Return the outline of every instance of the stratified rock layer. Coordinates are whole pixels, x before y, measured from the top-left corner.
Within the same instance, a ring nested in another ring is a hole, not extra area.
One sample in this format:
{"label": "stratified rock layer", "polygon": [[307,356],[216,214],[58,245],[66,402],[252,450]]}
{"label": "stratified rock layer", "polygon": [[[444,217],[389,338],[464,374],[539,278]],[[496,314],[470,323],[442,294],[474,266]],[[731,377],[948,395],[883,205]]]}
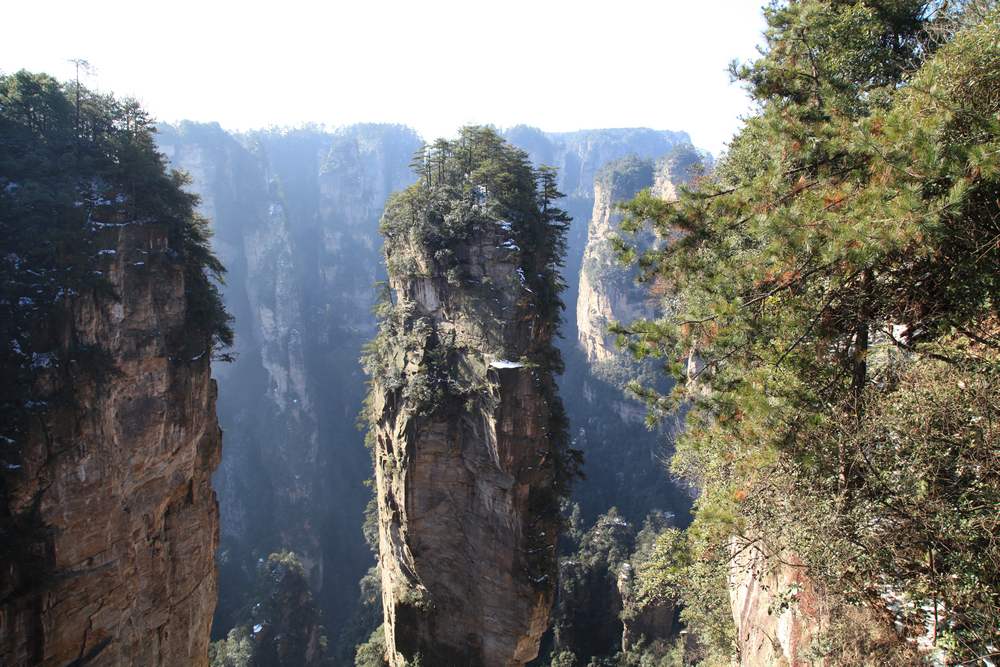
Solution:
{"label": "stratified rock layer", "polygon": [[51,398],[35,409],[18,468],[6,474],[5,523],[10,526],[0,574],[0,665],[207,665],[209,631],[216,598],[214,555],[218,539],[218,510],[209,477],[219,461],[221,437],[215,414],[216,387],[211,378],[209,354],[179,357],[187,313],[183,266],[169,246],[166,229],[157,224],[129,224],[104,230],[101,267],[118,297],[93,293],[74,296],[65,303],[66,321],[52,322],[51,333],[67,358],[38,364],[35,392]]}

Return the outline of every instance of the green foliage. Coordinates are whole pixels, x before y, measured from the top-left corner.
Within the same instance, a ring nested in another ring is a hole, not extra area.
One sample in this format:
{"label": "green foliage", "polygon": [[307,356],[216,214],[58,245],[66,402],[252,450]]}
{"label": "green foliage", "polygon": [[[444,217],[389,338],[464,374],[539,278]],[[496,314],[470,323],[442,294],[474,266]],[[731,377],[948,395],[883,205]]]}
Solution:
{"label": "green foliage", "polygon": [[367,504],[364,513],[364,519],[362,527],[362,531],[367,545],[372,552],[377,555],[379,538],[378,531],[378,511],[376,498],[373,495]]}
{"label": "green foliage", "polygon": [[[590,529],[582,533],[576,528],[570,534],[573,543],[566,548],[567,555],[560,559],[559,588],[556,605],[553,612],[554,647],[550,656],[551,664],[639,665],[653,664],[670,650],[663,640],[631,647],[627,652],[622,652],[623,620],[633,620],[646,604],[658,602],[665,597],[674,600],[673,596],[637,596],[631,573],[637,565],[646,563],[652,559],[660,535],[681,533],[671,526],[673,516],[659,511],[649,512],[640,531],[626,521],[615,507],[598,518]],[[669,625],[662,632],[669,633]]]}
{"label": "green foliage", "polygon": [[556,187],[556,171],[550,167],[532,169],[524,152],[508,144],[491,127],[464,127],[456,141],[439,140],[432,145],[426,145],[415,155],[412,165],[420,178],[416,184],[390,197],[382,219],[381,230],[390,251],[386,253],[389,274],[400,278],[421,275],[421,271],[449,276],[449,282],[468,285],[470,278],[461,272],[462,264],[457,252],[463,242],[476,237],[493,238],[498,226],[508,233],[500,242],[518,258],[525,285],[535,296],[544,320],[556,324],[562,307],[559,295],[565,286],[558,272],[565,253],[565,238],[570,218],[555,202],[563,196]]}
{"label": "green foliage", "polygon": [[[718,552],[733,533],[759,537],[776,553],[792,549],[832,596],[886,618],[886,595],[900,596],[914,613],[893,612],[910,636],[921,635],[928,607],[939,619],[935,639],[955,660],[978,657],[1000,625],[995,519],[985,517],[1000,498],[992,424],[1000,397],[996,386],[1000,281],[1000,221],[995,204],[1000,193],[1000,25],[995,7],[959,29],[942,47],[925,40],[926,2],[799,0],[770,6],[764,55],[751,65],[733,68],[762,109],[738,135],[716,173],[670,205],[643,194],[626,206],[625,230],[652,229],[671,244],[645,251],[619,243],[622,258],[636,263],[645,278],[668,285],[681,304],[679,313],[617,329],[637,357],[659,357],[678,383],[670,396],[640,389],[656,414],[691,405],[673,466],[702,489],[689,539],[689,563]],[[671,591],[677,580],[672,564],[650,578]],[[685,562],[666,543],[663,563]],[[834,640],[828,649],[833,660],[847,645]]]}
{"label": "green foliage", "polygon": [[582,660],[595,656],[612,656],[620,649],[622,625],[619,615],[623,609],[616,585],[619,570],[628,560],[634,546],[635,528],[624,520],[616,508],[611,508],[594,523],[581,537],[570,553],[559,560],[559,587],[556,605],[552,613],[555,644],[554,657],[564,652]]}
{"label": "green foliage", "polygon": [[702,540],[696,531],[681,531],[668,526],[658,532],[650,547],[637,554],[634,560],[637,576],[637,592],[640,603],[647,604],[663,601],[678,601],[681,605],[681,621],[687,627],[696,630],[698,639],[688,652],[688,657],[702,664],[727,664],[734,653],[734,639],[727,581],[728,553],[720,543]]}
{"label": "green foliage", "polygon": [[[335,663],[349,662],[352,656],[356,654],[362,644],[371,643],[374,631],[379,630],[383,620],[381,597],[381,573],[378,565],[373,565],[359,582],[360,594],[354,612],[341,629],[337,643],[337,653],[334,658]],[[372,549],[377,551],[377,542]]]}
{"label": "green foliage", "polygon": [[553,656],[550,665],[553,667],[576,667],[577,663],[575,655],[569,651],[560,651],[559,653]]}
{"label": "green foliage", "polygon": [[5,426],[2,462],[14,463],[9,446],[19,439],[32,402],[31,386],[41,367],[62,373],[86,351],[70,340],[68,349],[57,350],[59,331],[74,299],[87,293],[113,298],[105,273],[117,230],[129,225],[155,225],[166,230],[170,247],[164,252],[150,254],[150,259],[183,265],[185,278],[186,320],[182,331],[165,332],[173,354],[182,359],[191,359],[232,344],[232,331],[216,285],[225,270],[209,249],[207,223],[195,214],[197,198],[183,191],[185,176],[167,170],[163,157],[155,150],[152,122],[137,102],[97,94],[75,84],[63,84],[46,75],[22,71],[0,77],[0,234],[5,246],[0,262],[0,339],[0,367],[6,380],[0,398],[0,419]]}
{"label": "green foliage", "polygon": [[324,628],[320,624],[320,613],[312,597],[305,571],[297,556],[288,550],[271,555],[258,563],[257,579],[251,604],[246,613],[246,621],[230,630],[226,639],[213,643],[210,650],[211,667],[317,667],[323,664],[327,646]]}
{"label": "green foliage", "polygon": [[254,667],[253,657],[254,651],[253,639],[249,629],[244,625],[231,629],[225,639],[212,643],[209,648],[209,661],[210,667]]}
{"label": "green foliage", "polygon": [[384,634],[384,625],[380,625],[372,634],[366,642],[358,646],[355,657],[355,667],[387,667],[386,652],[387,652]]}
{"label": "green foliage", "polygon": [[637,566],[640,584],[639,597],[646,599],[677,599],[681,597],[687,569],[690,565],[690,558],[684,533],[677,529],[669,528],[657,536],[650,552]]}

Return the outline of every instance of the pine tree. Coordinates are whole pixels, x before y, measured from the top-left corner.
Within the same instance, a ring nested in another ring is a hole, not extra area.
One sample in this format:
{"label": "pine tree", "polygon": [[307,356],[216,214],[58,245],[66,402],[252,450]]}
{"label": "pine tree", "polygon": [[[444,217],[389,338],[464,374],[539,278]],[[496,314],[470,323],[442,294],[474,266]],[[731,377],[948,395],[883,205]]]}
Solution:
{"label": "pine tree", "polygon": [[[760,105],[760,113],[748,120],[714,175],[670,205],[643,193],[625,207],[627,232],[651,226],[666,243],[642,254],[619,240],[622,257],[639,265],[645,278],[670,285],[681,307],[678,315],[618,328],[622,339],[638,356],[660,356],[679,383],[670,397],[637,387],[657,414],[691,405],[673,468],[701,485],[693,540],[702,556],[722,554],[731,535],[762,537],[775,554],[792,549],[844,604],[863,603],[884,618],[886,586],[931,609],[948,609],[947,622],[938,624],[938,641],[956,656],[974,657],[1000,625],[1000,585],[994,527],[983,510],[1000,502],[995,433],[965,428],[994,418],[989,403],[1000,404],[993,380],[998,374],[998,300],[1000,292],[1000,221],[995,205],[1000,188],[997,12],[940,46],[926,40],[928,23],[936,20],[924,2],[798,0],[768,8],[767,46],[756,63],[732,68]],[[936,374],[946,379],[921,388],[916,379]],[[915,395],[934,396],[932,403],[915,408]]]}

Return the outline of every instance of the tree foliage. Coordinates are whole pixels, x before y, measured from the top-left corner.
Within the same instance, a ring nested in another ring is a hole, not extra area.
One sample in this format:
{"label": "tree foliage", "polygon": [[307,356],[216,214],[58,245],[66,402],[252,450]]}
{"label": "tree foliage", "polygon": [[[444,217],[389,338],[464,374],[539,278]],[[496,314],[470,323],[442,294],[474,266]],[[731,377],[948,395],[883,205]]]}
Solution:
{"label": "tree foliage", "polygon": [[[478,239],[501,238],[501,247],[512,255],[518,277],[535,316],[526,363],[552,375],[563,372],[562,358],[550,340],[557,330],[563,305],[560,295],[565,286],[558,269],[563,263],[569,217],[556,203],[561,198],[554,169],[532,168],[525,153],[507,143],[492,128],[472,126],[463,128],[457,141],[439,140],[418,150],[411,164],[420,180],[389,199],[381,223],[390,278],[398,280],[445,276],[450,289],[476,310],[484,341],[499,338],[495,333],[518,324],[500,321],[494,307],[500,287],[468,274],[468,244]],[[459,363],[458,344],[428,316],[419,314],[412,299],[400,298],[395,304],[387,288],[376,311],[380,321],[380,334],[367,346],[363,360],[367,374],[388,390],[397,390],[416,413],[426,415],[441,407],[449,396],[460,406],[483,392],[486,372],[471,372],[468,363]],[[546,511],[558,513],[558,499],[568,494],[572,479],[578,474],[579,453],[569,447],[565,414],[552,382],[543,389],[550,412],[551,459],[555,470],[554,496],[545,501]],[[422,361],[417,373],[405,370],[405,353],[421,349]],[[511,358],[505,349],[487,350],[498,358]]]}
{"label": "tree foliage", "polygon": [[[639,357],[658,356],[678,382],[670,396],[636,386],[656,414],[691,405],[673,467],[701,487],[690,543],[701,545],[689,558],[708,559],[734,534],[765,541],[775,556],[792,549],[835,597],[902,624],[901,638],[917,639],[934,620],[929,641],[959,660],[982,656],[1000,626],[1000,551],[996,544],[1000,483],[996,436],[1000,271],[1000,29],[996,8],[941,6],[914,0],[794,0],[767,8],[766,46],[757,62],[732,68],[759,104],[716,171],[670,205],[644,193],[625,206],[627,232],[651,228],[670,243],[643,253],[618,240],[619,253],[679,298],[680,312],[618,328],[621,340]],[[958,25],[944,42],[928,38],[932,27]]]}
{"label": "tree foliage", "polygon": [[320,623],[320,611],[313,599],[306,573],[299,559],[293,552],[281,551],[259,561],[251,604],[245,612],[245,623],[230,629],[226,639],[213,643],[210,648],[210,663],[212,667],[314,667],[326,664],[327,641],[324,628]]}
{"label": "tree foliage", "polygon": [[114,298],[103,270],[113,248],[103,248],[111,231],[126,225],[159,225],[167,230],[169,248],[163,259],[184,266],[186,315],[183,331],[165,332],[175,354],[181,358],[196,357],[231,345],[232,331],[217,288],[225,269],[210,251],[208,223],[195,212],[197,197],[184,191],[187,176],[167,169],[163,156],[155,149],[152,120],[136,101],[94,93],[75,83],[62,83],[46,75],[22,71],[0,77],[0,236],[3,246],[0,256],[0,364],[5,380],[0,399],[0,419],[5,424],[4,442],[10,445],[20,437],[26,403],[31,406],[31,385],[40,365],[60,367],[85,356],[91,363],[100,350],[87,350],[71,342],[70,349],[56,349],[59,329],[76,297],[88,293]]}

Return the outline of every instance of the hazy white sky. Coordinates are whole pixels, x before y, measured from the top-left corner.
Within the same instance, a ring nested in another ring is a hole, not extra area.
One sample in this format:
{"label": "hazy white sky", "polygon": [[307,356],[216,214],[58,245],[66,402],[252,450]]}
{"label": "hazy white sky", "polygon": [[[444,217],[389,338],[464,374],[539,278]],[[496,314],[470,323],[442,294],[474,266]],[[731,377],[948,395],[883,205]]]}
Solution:
{"label": "hazy white sky", "polygon": [[243,129],[312,122],[335,126],[364,121],[406,123],[427,138],[451,134],[464,123],[491,123],[505,128],[523,122],[549,131],[636,126],[688,131],[698,146],[718,153],[749,107],[743,90],[728,81],[728,61],[753,57],[763,26],[759,0],[462,0],[354,0],[239,2],[216,0],[12,0],[5,5],[0,70],[32,69],[70,78],[73,70],[67,58],[86,58],[97,70],[84,80],[90,87],[138,98],[158,120],[217,121],[226,128]]}

